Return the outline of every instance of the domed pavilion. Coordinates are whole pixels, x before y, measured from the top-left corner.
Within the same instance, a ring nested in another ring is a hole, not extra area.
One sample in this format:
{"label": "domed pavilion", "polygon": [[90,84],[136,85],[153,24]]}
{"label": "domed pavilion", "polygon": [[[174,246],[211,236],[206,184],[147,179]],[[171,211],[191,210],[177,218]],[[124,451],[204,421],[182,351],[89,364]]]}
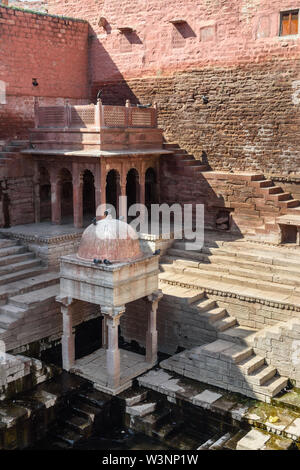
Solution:
{"label": "domed pavilion", "polygon": [[[115,395],[131,386],[133,378],[153,367],[157,360],[157,341],[156,314],[159,300],[162,295],[158,288],[159,256],[142,252],[137,232],[129,225],[121,220],[114,219],[108,214],[104,219],[94,222],[84,231],[77,254],[68,255],[61,258],[60,284],[60,295],[58,299],[62,304],[63,326],[62,348],[63,360],[63,368],[91,380],[96,388]],[[89,355],[75,361],[75,335],[73,331],[73,305],[76,300],[100,305],[102,320],[102,348]],[[146,333],[146,356],[119,349],[118,338],[118,329],[121,316],[126,312],[126,304],[141,298],[146,298],[145,307],[148,311],[148,329]]]}

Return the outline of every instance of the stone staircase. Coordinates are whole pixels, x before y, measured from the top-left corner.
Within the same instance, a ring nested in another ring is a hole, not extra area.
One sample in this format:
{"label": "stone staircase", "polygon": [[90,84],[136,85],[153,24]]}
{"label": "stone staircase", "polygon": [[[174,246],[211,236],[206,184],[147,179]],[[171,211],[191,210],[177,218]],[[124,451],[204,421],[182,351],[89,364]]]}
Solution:
{"label": "stone staircase", "polygon": [[118,397],[124,402],[125,408],[125,423],[128,428],[136,432],[161,441],[171,449],[188,450],[196,450],[201,442],[207,439],[207,433],[205,438],[199,429],[192,429],[185,420],[177,416],[175,410],[162,399],[157,396],[154,398],[149,394],[149,390],[140,387],[136,390],[132,389],[123,393]]}
{"label": "stone staircase", "polygon": [[[161,362],[161,367],[189,378],[213,385],[234,392],[267,402],[287,386],[288,382],[287,378],[279,376],[275,367],[269,366],[266,362],[265,358],[259,356],[254,353],[253,348],[244,343],[238,335],[238,340],[230,341],[220,339],[208,344],[187,350]],[[233,335],[231,339],[235,339]]]}
{"label": "stone staircase", "polygon": [[48,445],[53,449],[65,449],[76,448],[97,431],[102,431],[109,425],[110,419],[110,415],[111,397],[93,389],[84,389],[71,395],[68,401],[68,405],[63,409],[58,418],[57,423],[50,432],[48,438]]}
{"label": "stone staircase", "polygon": [[[257,202],[258,203],[256,208],[260,210],[260,216],[262,224],[259,226],[255,227],[256,234],[266,236],[271,232],[278,230],[278,216],[284,215],[290,217],[292,222],[294,218],[294,224],[300,223],[300,201],[298,199],[294,199],[290,192],[284,192],[281,186],[275,185],[273,181],[262,176],[261,178],[250,182],[250,184],[256,188],[256,192],[260,197]],[[298,222],[296,216],[299,216]]]}
{"label": "stone staircase", "polygon": [[177,241],[173,245],[161,259],[161,270],[160,279],[164,282],[187,284],[191,287],[205,287],[214,282],[218,282],[220,289],[229,290],[235,286],[240,289],[246,294],[248,289],[253,295],[256,291],[258,296],[275,300],[277,294],[286,294],[300,299],[300,251],[296,249],[290,249],[283,247],[274,248],[240,240],[213,240],[214,233],[211,239],[206,241],[202,249],[197,251],[185,250],[185,241]]}
{"label": "stone staircase", "polygon": [[[279,375],[276,367],[269,366],[265,357],[257,355],[252,347],[257,334],[257,329],[240,325],[235,317],[229,314],[225,308],[219,307],[216,301],[208,298],[204,291],[200,289],[199,284],[205,283],[206,272],[202,273],[200,267],[189,268],[189,266],[199,265],[199,260],[195,261],[193,252],[186,252],[186,258],[177,259],[178,253],[176,248],[168,250],[168,255],[162,258],[164,272],[161,274],[160,285],[166,297],[172,296],[168,303],[172,302],[172,297],[186,298],[190,300],[189,311],[194,313],[193,317],[185,315],[185,320],[192,332],[189,341],[193,341],[193,333],[199,334],[199,345],[173,356],[160,364],[164,368],[193,379],[264,401],[268,401],[282,390],[288,384],[288,379]],[[226,266],[232,266],[233,260],[225,258]],[[191,268],[193,273],[195,281],[191,281]],[[177,261],[179,268],[173,268],[173,264],[177,265]],[[165,266],[164,260],[170,263]],[[188,288],[189,283],[195,283]],[[203,337],[207,339],[204,345]],[[187,257],[193,256],[192,261]],[[197,292],[196,284],[199,280]],[[233,253],[232,249],[229,253]]]}
{"label": "stone staircase", "polygon": [[24,318],[25,314],[32,306],[46,302],[51,298],[55,297],[59,280],[58,273],[54,271],[50,273],[38,257],[16,241],[2,238],[0,241],[0,338],[4,340],[9,348],[9,332],[15,324]]}
{"label": "stone staircase", "polygon": [[164,148],[167,150],[172,151],[173,154],[171,158],[167,156],[163,156],[164,159],[168,159],[168,165],[169,169],[177,173],[181,174],[185,176],[196,176],[201,172],[209,170],[209,166],[196,159],[193,155],[189,154],[186,150],[182,149],[178,144],[174,143],[164,143]]}

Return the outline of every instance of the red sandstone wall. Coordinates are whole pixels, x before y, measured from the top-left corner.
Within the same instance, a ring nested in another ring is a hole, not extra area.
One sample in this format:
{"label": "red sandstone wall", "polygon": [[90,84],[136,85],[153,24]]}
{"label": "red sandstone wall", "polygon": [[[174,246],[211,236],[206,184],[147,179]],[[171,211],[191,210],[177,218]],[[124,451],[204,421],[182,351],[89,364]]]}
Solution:
{"label": "red sandstone wall", "polygon": [[[213,169],[253,169],[278,174],[299,173],[300,156],[299,111],[300,70],[299,65],[300,39],[293,37],[279,37],[279,12],[296,7],[292,0],[148,0],[124,1],[112,0],[49,0],[49,12],[71,15],[86,19],[90,22],[93,31],[90,43],[90,55],[92,91],[94,96],[98,88],[104,88],[104,101],[124,104],[126,98],[136,101],[146,102],[156,100],[160,108],[160,125],[164,128],[166,140],[178,142],[198,158],[205,152]],[[117,31],[120,26],[131,26],[136,32],[126,37]],[[177,28],[167,21],[175,18],[181,18],[187,21],[185,26]],[[106,31],[97,24],[100,15],[108,20]],[[202,95],[208,95],[209,104],[203,105]]]}
{"label": "red sandstone wall", "polygon": [[[81,21],[52,17],[48,15],[30,13],[0,6],[0,58],[0,81],[6,82],[6,104],[0,104],[0,140],[11,138],[26,138],[28,134],[28,128],[33,125],[33,110],[35,96],[44,104],[60,104],[66,97],[72,102],[88,98],[88,53],[87,49],[88,35],[88,23]],[[40,86],[36,87],[32,86],[32,78],[36,78]]]}

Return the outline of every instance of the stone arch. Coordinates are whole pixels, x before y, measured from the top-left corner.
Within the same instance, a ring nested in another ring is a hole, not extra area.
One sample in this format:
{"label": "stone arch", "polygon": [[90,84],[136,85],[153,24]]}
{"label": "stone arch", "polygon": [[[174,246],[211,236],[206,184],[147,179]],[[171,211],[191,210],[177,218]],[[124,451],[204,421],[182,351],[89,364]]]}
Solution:
{"label": "stone arch", "polygon": [[61,168],[58,175],[60,185],[61,205],[61,216],[64,221],[68,223],[73,223],[73,183],[71,171],[66,168]]}

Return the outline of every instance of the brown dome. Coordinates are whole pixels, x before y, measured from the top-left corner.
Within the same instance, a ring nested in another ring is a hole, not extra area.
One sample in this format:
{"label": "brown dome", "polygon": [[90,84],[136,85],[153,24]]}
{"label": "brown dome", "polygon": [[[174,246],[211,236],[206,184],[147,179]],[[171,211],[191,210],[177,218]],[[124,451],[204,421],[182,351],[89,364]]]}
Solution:
{"label": "brown dome", "polygon": [[112,262],[122,262],[135,260],[140,258],[143,256],[136,231],[129,225],[123,221],[117,219],[113,219],[111,215],[108,215],[105,219],[98,221],[96,225],[92,224],[86,228],[86,229],[83,233],[80,245],[78,250],[77,257],[84,260],[92,261],[96,259],[102,260],[106,259]]}

